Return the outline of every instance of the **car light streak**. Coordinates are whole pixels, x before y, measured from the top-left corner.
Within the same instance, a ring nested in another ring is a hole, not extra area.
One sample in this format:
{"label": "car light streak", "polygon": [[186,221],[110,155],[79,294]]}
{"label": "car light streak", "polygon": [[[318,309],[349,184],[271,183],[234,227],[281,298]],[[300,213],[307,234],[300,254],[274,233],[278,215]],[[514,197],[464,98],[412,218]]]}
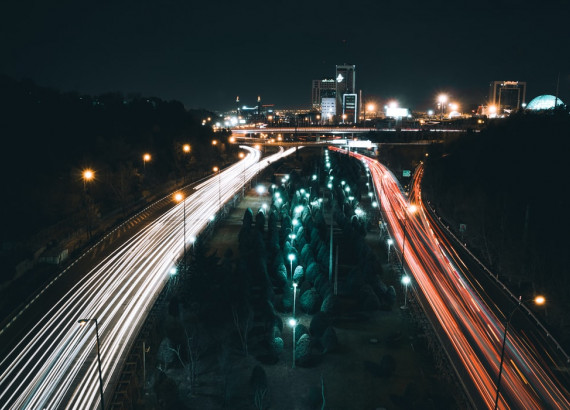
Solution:
{"label": "car light streak", "polygon": [[[473,403],[481,407],[493,408],[494,403],[505,319],[489,300],[478,282],[472,283],[472,275],[436,222],[426,210],[421,199],[420,183],[424,168],[420,166],[409,195],[410,201],[419,208],[415,214],[406,214],[409,203],[403,195],[396,179],[384,166],[374,160],[354,152],[348,154],[367,163],[379,199],[381,209],[396,245],[402,251],[405,231],[406,239],[404,262],[415,279],[410,289],[418,294],[418,299],[424,308],[429,308],[431,317],[437,318],[436,331],[449,355],[457,373]],[[499,407],[532,409],[553,408],[570,409],[569,393],[553,373],[552,368],[561,365],[549,366],[537,352],[537,348],[514,329],[510,332],[506,344]],[[329,146],[330,150],[347,154],[345,150]],[[428,302],[428,307],[422,303],[422,299]]]}
{"label": "car light streak", "polygon": [[[170,278],[170,268],[184,253],[183,205],[181,201],[129,239],[101,261],[52,306],[32,327],[0,362],[0,408],[51,408],[85,409],[100,406],[99,384],[95,346],[94,328],[87,326],[77,326],[77,318],[92,317],[99,319],[100,345],[104,391],[110,394],[128,351],[154,302]],[[210,216],[241,190],[244,180],[248,181],[270,164],[294,152],[296,148],[284,149],[262,160],[260,151],[243,145],[248,154],[245,158],[221,171],[197,186],[195,191],[184,199],[186,210],[186,238],[195,238],[211,222]]]}

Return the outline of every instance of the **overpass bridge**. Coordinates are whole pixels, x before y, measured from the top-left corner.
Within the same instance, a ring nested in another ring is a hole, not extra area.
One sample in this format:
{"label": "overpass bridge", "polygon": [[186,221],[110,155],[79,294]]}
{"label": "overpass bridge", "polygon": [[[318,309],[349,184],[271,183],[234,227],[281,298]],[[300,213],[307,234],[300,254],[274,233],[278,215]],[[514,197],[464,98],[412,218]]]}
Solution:
{"label": "overpass bridge", "polygon": [[230,129],[235,136],[240,134],[244,135],[277,134],[309,135],[307,134],[338,135],[348,135],[372,133],[387,132],[419,132],[452,133],[465,132],[468,128],[443,128],[429,127],[407,128],[380,128],[370,127],[348,126],[316,126],[294,127],[266,127],[244,126],[237,126]]}

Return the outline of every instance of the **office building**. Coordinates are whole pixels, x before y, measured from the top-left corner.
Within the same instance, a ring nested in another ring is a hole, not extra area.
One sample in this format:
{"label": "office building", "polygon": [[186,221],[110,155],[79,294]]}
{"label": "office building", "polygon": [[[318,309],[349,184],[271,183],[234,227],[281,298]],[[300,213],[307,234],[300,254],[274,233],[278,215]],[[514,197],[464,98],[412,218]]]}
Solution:
{"label": "office building", "polygon": [[332,121],[336,115],[336,99],[334,96],[332,97],[321,98],[321,118],[323,123],[327,123]]}
{"label": "office building", "polygon": [[342,123],[354,123],[358,122],[358,95],[354,93],[349,94],[348,92],[343,95],[343,100]]}
{"label": "office building", "polygon": [[494,81],[490,83],[489,100],[489,107],[493,107],[492,110],[499,116],[509,115],[512,112],[524,107],[526,95],[526,82],[516,81]]}
{"label": "office building", "polygon": [[336,94],[336,87],[335,80],[331,78],[326,78],[319,80],[313,80],[312,87],[312,108],[318,111],[321,109],[322,99],[325,98],[334,98]]}
{"label": "office building", "polygon": [[[355,80],[356,72],[355,65],[345,65],[337,65],[335,78],[336,84],[337,115],[345,113],[346,110],[344,106],[344,94],[355,94],[356,87]],[[358,106],[354,107],[358,115]],[[352,102],[352,97],[347,100]],[[357,97],[353,100],[357,101]]]}

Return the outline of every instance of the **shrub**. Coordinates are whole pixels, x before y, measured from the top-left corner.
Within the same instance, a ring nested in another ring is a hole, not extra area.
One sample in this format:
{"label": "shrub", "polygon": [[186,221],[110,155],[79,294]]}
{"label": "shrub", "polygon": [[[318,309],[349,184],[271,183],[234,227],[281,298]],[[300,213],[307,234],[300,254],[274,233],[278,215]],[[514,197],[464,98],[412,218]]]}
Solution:
{"label": "shrub", "polygon": [[321,312],[317,312],[313,317],[310,324],[309,330],[312,337],[316,338],[320,338],[324,333],[327,328],[331,326],[331,320],[326,314]]}
{"label": "shrub", "polygon": [[309,332],[307,328],[303,324],[299,323],[295,326],[295,342],[297,343],[300,338],[304,335],[309,335]]}
{"label": "shrub", "polygon": [[338,340],[336,332],[332,326],[328,326],[324,332],[320,340],[320,342],[323,348],[325,353],[333,351],[338,347]]}
{"label": "shrub", "polygon": [[296,363],[301,365],[308,362],[311,352],[311,340],[308,334],[304,334],[299,339],[296,344],[295,359]]}
{"label": "shrub", "polygon": [[300,301],[301,306],[306,313],[313,314],[319,310],[322,302],[322,300],[318,293],[315,289],[311,289],[302,294]]}
{"label": "shrub", "polygon": [[284,346],[284,343],[282,338],[281,337],[277,337],[273,339],[272,340],[270,344],[270,353],[275,356],[279,356],[283,350]]}
{"label": "shrub", "polygon": [[303,266],[299,265],[294,269],[293,281],[296,283],[301,283],[304,277],[304,271]]}
{"label": "shrub", "polygon": [[334,313],[335,309],[335,299],[331,292],[324,299],[322,304],[321,307],[321,312],[325,313],[330,314]]}

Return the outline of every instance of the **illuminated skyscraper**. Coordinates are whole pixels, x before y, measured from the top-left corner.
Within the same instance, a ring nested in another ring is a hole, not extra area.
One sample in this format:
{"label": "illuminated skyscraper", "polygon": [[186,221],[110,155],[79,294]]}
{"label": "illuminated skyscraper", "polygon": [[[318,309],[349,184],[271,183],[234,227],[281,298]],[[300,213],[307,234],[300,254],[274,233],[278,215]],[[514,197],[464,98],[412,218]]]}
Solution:
{"label": "illuminated skyscraper", "polygon": [[[337,110],[337,115],[341,115],[345,111],[344,102],[344,94],[355,94],[356,87],[355,86],[355,80],[356,70],[355,65],[345,65],[336,65],[336,74],[335,78],[336,82],[336,98],[337,102],[336,106]],[[354,107],[355,111],[358,112],[358,107]],[[352,102],[352,98],[348,99]]]}

